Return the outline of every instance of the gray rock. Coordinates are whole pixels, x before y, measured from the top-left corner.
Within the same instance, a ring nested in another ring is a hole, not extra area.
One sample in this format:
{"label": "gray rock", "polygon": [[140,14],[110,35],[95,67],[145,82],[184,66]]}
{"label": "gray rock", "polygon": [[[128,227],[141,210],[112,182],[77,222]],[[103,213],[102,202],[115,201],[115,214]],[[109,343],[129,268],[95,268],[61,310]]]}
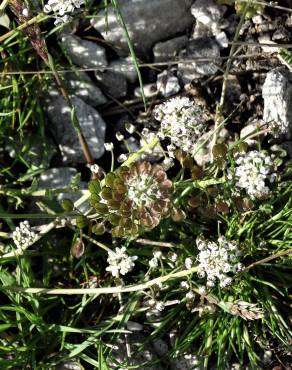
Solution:
{"label": "gray rock", "polygon": [[[127,353],[126,346],[125,342],[120,338],[111,352],[111,358],[115,360],[115,361],[108,360],[108,364],[111,370],[118,370],[125,367],[125,362],[129,365],[135,366],[138,370],[161,370],[163,369],[158,363],[148,366],[147,365],[143,366],[142,364],[152,361],[159,360],[152,346],[144,343],[147,338],[146,336],[136,333],[128,335],[128,342],[129,342],[132,354],[132,358],[129,358]],[[141,348],[142,342],[144,345],[142,351]],[[119,366],[116,364],[123,364],[123,366]]]}
{"label": "gray rock", "polygon": [[[119,8],[125,23],[126,23],[129,35],[137,54],[147,56],[154,44],[162,40],[168,39],[192,26],[193,20],[190,11],[192,0],[125,0],[119,1]],[[96,30],[101,32],[106,41],[117,47],[117,52],[121,55],[128,55],[128,46],[124,31],[117,18],[115,12],[112,7],[108,7],[107,12],[103,11],[99,13],[99,17],[92,19],[91,23]]]}
{"label": "gray rock", "polygon": [[33,171],[37,168],[41,168],[45,169],[48,168],[53,155],[57,153],[57,149],[56,147],[50,138],[43,139],[40,135],[32,134],[23,137],[21,142],[13,140],[14,141],[8,141],[5,148],[8,152],[11,158],[16,158],[19,153],[26,163],[33,167]]}
{"label": "gray rock", "polygon": [[[178,64],[178,69],[179,75],[182,79],[184,83],[190,83],[193,79],[198,78],[205,76],[210,76],[216,73],[218,69],[217,64],[219,64],[220,56],[220,50],[217,42],[209,38],[199,38],[190,41],[186,50],[183,50],[180,54],[180,60],[185,60],[190,61],[187,63],[183,62]],[[195,60],[198,58],[205,58],[209,60]],[[210,61],[210,58],[214,60],[214,62]]]}
{"label": "gray rock", "polygon": [[153,341],[153,346],[158,356],[162,357],[163,356],[167,354],[169,347],[168,349],[168,344],[164,341],[160,339],[157,339]]}
{"label": "gray rock", "polygon": [[206,26],[200,22],[198,21],[196,21],[195,25],[192,32],[191,38],[194,39],[205,37],[212,37],[212,33],[210,29]]}
{"label": "gray rock", "polygon": [[122,75],[125,79],[131,83],[135,83],[138,77],[137,71],[133,61],[132,57],[126,57],[128,58],[124,58],[111,62],[109,66],[111,70],[112,70],[117,73]]}
{"label": "gray rock", "polygon": [[107,66],[107,62],[106,58],[105,49],[95,43],[90,41],[84,40],[75,35],[69,34],[63,34],[61,37],[61,44],[68,56],[72,61],[76,65],[86,68],[101,68]]}
{"label": "gray rock", "polygon": [[116,98],[124,97],[127,93],[127,82],[125,77],[120,73],[115,72],[108,70],[104,72],[97,71],[95,74],[96,78],[100,85],[100,86],[105,93]]}
{"label": "gray rock", "polygon": [[[71,73],[66,75],[66,80],[65,82],[67,86],[69,95],[74,95],[78,97],[88,104],[92,106],[96,106],[104,104],[108,101],[100,89],[90,79],[85,72],[77,72],[75,73]],[[58,94],[59,96],[59,91]]]}
{"label": "gray rock", "polygon": [[185,355],[173,360],[171,360],[170,366],[170,370],[191,370],[195,368],[197,369],[201,369],[200,365],[199,367],[201,361],[199,359],[196,355],[188,354],[190,355]]}
{"label": "gray rock", "polygon": [[173,75],[166,70],[157,75],[157,89],[161,95],[162,94],[165,97],[169,97],[179,92],[181,88],[177,77]]}
{"label": "gray rock", "polygon": [[75,168],[65,167],[60,167],[58,168],[52,168],[42,173],[40,176],[38,184],[39,185],[39,189],[61,189],[66,188],[70,185],[71,178],[77,174],[77,170]]}
{"label": "gray rock", "polygon": [[[49,118],[52,124],[52,130],[57,142],[58,142],[63,159],[63,163],[83,163],[84,161],[83,153],[80,146],[77,134],[71,122],[70,110],[64,99],[60,96],[56,97],[50,97],[50,98],[47,104],[47,110]],[[71,101],[76,109],[76,114],[78,118],[85,137],[94,158],[100,158],[104,152],[105,123],[96,110],[88,105],[80,99],[74,96]]]}
{"label": "gray rock", "polygon": [[71,361],[69,360],[62,363],[56,367],[56,370],[84,370],[84,367],[82,365],[75,361]]}
{"label": "gray rock", "polygon": [[154,59],[155,62],[160,62],[173,60],[174,57],[177,56],[180,51],[186,46],[188,42],[188,38],[185,36],[181,36],[162,42],[156,43],[153,49]]}
{"label": "gray rock", "polygon": [[222,18],[226,10],[225,6],[217,4],[212,0],[196,0],[191,8],[191,12],[194,17],[201,23],[211,30],[213,35],[215,35],[220,32],[222,22]]}
{"label": "gray rock", "polygon": [[215,38],[217,42],[221,49],[227,48],[229,44],[229,41],[227,36],[225,32],[223,31],[221,31],[221,32],[217,34]]}
{"label": "gray rock", "polygon": [[283,134],[289,139],[292,133],[292,72],[287,71],[285,68],[277,68],[267,73],[267,75],[262,89],[262,93],[264,101],[264,106],[263,119],[274,132],[276,137]]}
{"label": "gray rock", "polygon": [[[42,173],[39,179],[38,186],[39,190],[46,189],[65,189],[70,190],[70,184],[73,177],[77,175],[77,171],[75,168],[65,167],[60,167],[58,168],[52,168]],[[60,202],[64,199],[69,199],[73,202],[79,199],[82,195],[80,191],[71,189],[73,191],[68,191],[61,193],[56,196],[57,201]],[[90,206],[88,202],[85,202],[77,208],[82,212],[85,212],[89,210]],[[79,189],[86,189],[88,185],[84,182],[79,182]]]}

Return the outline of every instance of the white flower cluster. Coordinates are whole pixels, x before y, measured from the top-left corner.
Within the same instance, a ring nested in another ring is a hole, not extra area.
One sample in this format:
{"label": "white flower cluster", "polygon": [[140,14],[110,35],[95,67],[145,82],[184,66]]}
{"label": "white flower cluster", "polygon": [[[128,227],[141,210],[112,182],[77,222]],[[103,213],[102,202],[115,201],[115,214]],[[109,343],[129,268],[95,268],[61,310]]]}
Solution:
{"label": "white flower cluster", "polygon": [[162,139],[169,138],[171,143],[167,148],[170,156],[174,157],[174,153],[177,148],[191,154],[196,142],[201,136],[206,129],[204,113],[201,107],[196,105],[189,99],[185,97],[177,97],[157,106],[154,110],[154,115],[155,119],[161,122],[161,126],[158,135]]}
{"label": "white flower cluster", "polygon": [[159,265],[159,260],[162,256],[162,252],[159,250],[154,250],[153,253],[153,258],[149,260],[149,267],[154,269],[158,267]]}
{"label": "white flower cluster", "polygon": [[[247,153],[239,155],[236,159],[236,165],[234,175],[236,182],[235,184],[237,188],[245,189],[246,193],[252,198],[262,198],[268,195],[270,191],[269,187],[267,186],[266,181],[273,182],[275,181],[276,175],[273,171],[273,162],[271,157],[263,153],[256,150],[254,150]],[[232,175],[231,173],[227,176],[232,180]]]}
{"label": "white flower cluster", "polygon": [[23,249],[27,248],[31,244],[36,240],[37,234],[33,231],[32,231],[28,221],[22,221],[12,234],[12,237],[14,242],[18,248]]}
{"label": "white flower cluster", "polygon": [[56,19],[54,23],[56,25],[60,23],[65,23],[69,21],[71,17],[66,13],[72,13],[75,9],[79,9],[81,5],[85,4],[85,0],[48,0],[47,4],[45,5],[43,9],[44,13],[48,13],[52,12],[56,13]]}
{"label": "white flower cluster", "polygon": [[134,261],[137,260],[138,256],[128,256],[126,253],[126,249],[127,248],[124,247],[120,248],[116,248],[115,251],[108,251],[108,256],[107,261],[109,265],[106,269],[106,270],[111,272],[114,277],[118,277],[120,275],[118,274],[124,275],[131,271],[134,267],[135,266]]}
{"label": "white flower cluster", "polygon": [[228,241],[225,237],[219,237],[217,243],[199,238],[196,241],[197,247],[200,251],[197,258],[199,263],[198,270],[198,276],[201,278],[207,278],[207,287],[212,287],[215,285],[216,279],[218,279],[221,287],[223,288],[231,284],[232,278],[226,274],[233,274],[242,270],[243,266],[239,261],[241,253],[237,245],[233,242]]}

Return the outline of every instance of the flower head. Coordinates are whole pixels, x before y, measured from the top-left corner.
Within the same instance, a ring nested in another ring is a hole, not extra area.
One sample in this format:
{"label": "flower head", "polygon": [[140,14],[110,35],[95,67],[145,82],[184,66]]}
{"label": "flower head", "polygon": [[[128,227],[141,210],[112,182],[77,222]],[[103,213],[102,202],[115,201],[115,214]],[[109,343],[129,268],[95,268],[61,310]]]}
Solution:
{"label": "flower head", "polygon": [[197,238],[196,243],[199,250],[198,259],[199,264],[198,269],[198,276],[201,278],[207,278],[207,287],[213,287],[218,279],[222,288],[223,288],[231,284],[232,278],[227,274],[233,274],[242,269],[243,265],[238,263],[239,257],[241,253],[238,247],[235,243],[229,241],[224,237],[219,237],[217,243],[200,238]]}
{"label": "flower head", "polygon": [[91,205],[104,217],[113,225],[112,234],[117,237],[132,236],[137,235],[144,230],[149,230],[157,226],[162,218],[168,216],[170,208],[170,198],[172,190],[172,183],[161,166],[147,162],[133,163],[130,167],[123,166],[114,172],[107,174],[105,181],[106,185],[101,188],[97,189],[93,186],[89,186],[92,193]]}
{"label": "flower head", "polygon": [[205,130],[206,127],[205,122],[204,111],[200,106],[196,105],[189,99],[185,97],[176,97],[156,107],[154,111],[154,115],[155,119],[161,122],[159,134],[160,139],[170,138],[170,144],[168,147],[168,151],[171,156],[174,157],[174,151],[178,148],[187,153],[192,153],[195,143]]}
{"label": "flower head", "polygon": [[139,257],[135,256],[128,256],[126,252],[126,247],[121,247],[123,248],[116,248],[115,251],[109,251],[107,261],[109,265],[106,269],[106,270],[111,272],[114,277],[118,277],[120,275],[118,274],[124,275],[131,271],[134,267],[135,266],[134,261]]}
{"label": "flower head", "polygon": [[56,13],[56,17],[55,24],[56,25],[60,23],[65,23],[69,21],[71,17],[66,13],[72,13],[75,9],[79,9],[81,5],[82,5],[86,2],[83,0],[48,0],[47,4],[44,6],[43,10],[45,13],[49,13],[53,12]]}
{"label": "flower head", "polygon": [[231,172],[229,175],[230,180],[234,177],[236,181],[235,185],[237,188],[244,189],[246,192],[252,199],[257,198],[262,198],[268,196],[270,192],[267,182],[271,182],[275,181],[276,175],[273,171],[274,165],[271,157],[265,153],[254,150],[247,153],[239,155],[236,159],[236,166],[234,172],[234,176]]}
{"label": "flower head", "polygon": [[26,249],[24,248],[26,248],[35,241],[37,236],[35,232],[31,230],[31,228],[28,221],[22,221],[12,234],[12,237],[14,242],[18,248]]}

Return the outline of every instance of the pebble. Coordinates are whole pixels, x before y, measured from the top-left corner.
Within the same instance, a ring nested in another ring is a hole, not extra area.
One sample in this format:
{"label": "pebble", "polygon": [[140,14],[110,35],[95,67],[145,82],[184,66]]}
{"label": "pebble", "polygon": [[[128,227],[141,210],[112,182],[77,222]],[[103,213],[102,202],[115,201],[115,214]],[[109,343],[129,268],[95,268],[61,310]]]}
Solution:
{"label": "pebble", "polygon": [[75,64],[82,67],[87,68],[101,68],[107,66],[107,62],[105,50],[104,48],[95,43],[90,41],[84,40],[77,36],[72,34],[63,34],[61,37],[61,45],[64,49],[70,60]]}
{"label": "pebble", "polygon": [[165,97],[169,97],[179,92],[181,88],[177,77],[165,70],[157,76],[157,89],[161,95]]}
{"label": "pebble", "polygon": [[[160,41],[165,40],[184,32],[193,25],[193,18],[190,11],[192,0],[124,0],[119,2],[119,8],[128,31],[131,40],[137,54],[139,55],[148,56],[154,44]],[[106,41],[114,45],[118,54],[124,56],[129,54],[128,43],[123,29],[117,17],[113,8],[109,6],[106,11],[102,11],[98,13],[98,17],[92,18],[91,23],[96,30],[102,34]]]}
{"label": "pebble", "polygon": [[212,0],[196,0],[191,8],[191,12],[197,21],[201,23],[211,30],[212,34],[215,35],[220,32],[222,19],[224,14],[226,11],[226,6],[220,5],[216,3]]}
{"label": "pebble", "polygon": [[[107,99],[102,92],[101,89],[96,86],[91,80],[85,72],[78,72],[74,73],[66,74],[66,78],[65,82],[68,87],[68,92],[70,95],[74,95],[78,97],[88,104],[92,106],[96,106],[104,104],[107,102]],[[58,94],[59,96],[59,91]]]}
{"label": "pebble", "polygon": [[160,62],[169,61],[173,60],[184,47],[186,47],[188,40],[187,36],[183,35],[166,41],[157,43],[153,48],[154,61],[156,62]]}
{"label": "pebble", "polygon": [[130,56],[131,57],[123,58],[114,61],[109,64],[110,69],[115,72],[121,75],[128,81],[131,83],[135,83],[138,77],[137,69],[136,68],[134,64],[133,58]]}
{"label": "pebble", "polygon": [[95,72],[95,75],[98,82],[103,91],[110,96],[114,97],[115,98],[120,98],[126,96],[127,92],[127,82],[125,77],[123,74],[109,70],[108,70],[104,72],[99,71]]}
{"label": "pebble", "polygon": [[[70,188],[71,179],[78,174],[76,168],[66,167],[59,167],[57,168],[52,168],[46,171],[41,174],[38,182],[38,186],[39,190],[46,189],[66,189]],[[57,201],[60,202],[64,199],[70,199],[73,203],[80,198],[82,193],[72,189],[72,191],[61,193],[56,196]],[[90,206],[88,202],[85,202],[78,207],[81,212],[85,212],[89,210]],[[80,182],[78,186],[82,189],[86,189],[88,184],[84,182]]]}
{"label": "pebble", "polygon": [[262,89],[262,93],[264,101],[264,106],[263,119],[269,126],[274,125],[279,128],[279,134],[285,134],[288,140],[290,139],[292,132],[292,73],[281,67],[282,68],[277,68],[268,72]]}
{"label": "pebble", "polygon": [[[52,124],[51,127],[53,133],[58,144],[62,155],[63,163],[84,163],[85,161],[81,147],[78,138],[77,134],[71,122],[71,113],[69,108],[63,97],[60,96],[56,97],[50,97],[48,100],[46,109],[50,120]],[[93,157],[96,159],[101,157],[104,152],[104,141],[106,125],[102,118],[96,110],[77,97],[72,97],[72,103],[76,109],[76,114],[78,118],[85,137],[87,141]]]}
{"label": "pebble", "polygon": [[[183,50],[180,54],[180,60],[185,60],[189,62],[179,63],[178,66],[178,74],[182,79],[185,84],[191,82],[193,79],[198,78],[205,76],[210,76],[216,73],[219,67],[215,64],[220,64],[220,50],[217,42],[212,39],[208,38],[199,38],[190,41],[186,50]],[[208,59],[212,58],[214,62],[208,60],[200,61],[196,61],[195,58],[204,58]]]}

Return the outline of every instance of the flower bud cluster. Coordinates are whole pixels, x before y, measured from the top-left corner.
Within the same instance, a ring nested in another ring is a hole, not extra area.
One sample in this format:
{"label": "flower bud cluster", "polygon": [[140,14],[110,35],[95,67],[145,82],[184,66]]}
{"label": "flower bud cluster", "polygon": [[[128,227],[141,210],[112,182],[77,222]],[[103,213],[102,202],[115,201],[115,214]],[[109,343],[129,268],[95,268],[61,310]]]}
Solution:
{"label": "flower bud cluster", "polygon": [[31,245],[35,240],[37,236],[37,234],[33,231],[32,231],[28,221],[22,221],[12,234],[12,237],[14,242],[18,248],[24,249]]}
{"label": "flower bud cluster", "polygon": [[270,191],[269,187],[267,185],[267,181],[271,183],[275,181],[276,177],[276,173],[273,172],[274,166],[272,158],[266,154],[255,150],[254,150],[247,153],[239,155],[235,160],[236,166],[233,174],[228,175],[229,179],[235,178],[236,182],[235,185],[237,188],[244,189],[246,192],[252,199],[257,198],[261,198],[265,197],[269,195]]}
{"label": "flower bud cluster", "polygon": [[199,263],[198,270],[198,277],[207,279],[207,287],[213,287],[218,279],[219,281],[220,287],[224,288],[232,283],[232,278],[227,274],[234,274],[242,270],[243,266],[239,261],[241,253],[238,247],[235,243],[229,241],[224,237],[219,237],[217,243],[207,240],[201,238],[197,238],[196,242],[199,253],[197,258]]}
{"label": "flower bud cluster", "polygon": [[204,113],[203,109],[199,106],[194,104],[191,100],[186,97],[177,97],[157,106],[154,110],[154,115],[155,119],[161,122],[161,125],[158,136],[162,139],[169,138],[171,142],[167,149],[171,157],[175,157],[175,150],[178,148],[187,153],[191,153],[198,139],[203,133],[206,127]]}
{"label": "flower bud cluster", "polygon": [[56,25],[60,23],[65,23],[69,21],[71,17],[66,13],[72,13],[75,9],[79,9],[81,5],[82,5],[86,2],[83,0],[48,0],[47,4],[45,5],[43,9],[44,13],[50,13],[52,12],[56,13],[56,19],[54,23]]}
{"label": "flower bud cluster", "polygon": [[107,261],[109,265],[106,269],[106,270],[111,272],[114,277],[118,277],[120,275],[118,274],[124,275],[131,271],[134,267],[135,266],[134,262],[139,257],[135,256],[128,256],[126,252],[126,247],[121,247],[123,248],[115,248],[115,251],[109,251]]}

